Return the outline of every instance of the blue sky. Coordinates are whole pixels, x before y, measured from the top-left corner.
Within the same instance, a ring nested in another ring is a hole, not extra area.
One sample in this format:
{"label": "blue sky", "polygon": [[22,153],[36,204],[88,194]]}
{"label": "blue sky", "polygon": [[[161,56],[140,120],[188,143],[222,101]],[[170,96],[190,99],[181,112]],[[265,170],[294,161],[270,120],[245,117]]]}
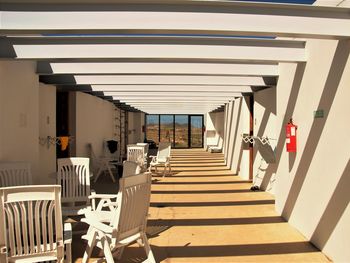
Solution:
{"label": "blue sky", "polygon": [[[175,115],[175,122],[180,124],[184,124],[188,123],[188,115]],[[158,124],[159,120],[159,115],[147,115],[147,124]],[[162,115],[161,118],[161,122],[164,123],[173,123],[173,115]],[[202,119],[200,118],[192,117],[192,126],[197,127],[202,127]]]}

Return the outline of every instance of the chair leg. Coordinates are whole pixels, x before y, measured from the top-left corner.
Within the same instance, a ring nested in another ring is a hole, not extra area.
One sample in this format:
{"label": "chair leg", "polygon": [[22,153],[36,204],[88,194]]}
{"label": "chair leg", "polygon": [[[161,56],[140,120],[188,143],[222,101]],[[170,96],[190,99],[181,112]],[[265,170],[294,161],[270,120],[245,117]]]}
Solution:
{"label": "chair leg", "polygon": [[137,243],[140,247],[144,247],[144,246],[142,238],[141,238],[136,241]]}
{"label": "chair leg", "polygon": [[108,172],[111,178],[114,183],[116,182],[114,177],[113,174],[113,173],[110,167],[108,165],[107,169],[108,167]]}
{"label": "chair leg", "polygon": [[109,242],[108,241],[106,236],[102,234],[99,236],[101,237],[101,241],[103,248],[104,255],[107,263],[114,263],[114,261],[110,246]]}
{"label": "chair leg", "polygon": [[103,171],[103,167],[101,165],[98,170],[97,174],[94,180],[95,184],[96,182]]}
{"label": "chair leg", "polygon": [[169,161],[168,165],[169,171],[169,175],[171,175],[171,165]]}
{"label": "chair leg", "polygon": [[68,263],[72,263],[72,255],[71,244],[69,243],[70,244],[66,244],[66,250],[65,252],[66,256],[66,260],[63,262]]}
{"label": "chair leg", "polygon": [[124,249],[124,247],[122,247],[118,249],[118,253],[117,260],[120,260],[122,256]]}
{"label": "chair leg", "polygon": [[163,177],[165,177],[166,169],[167,169],[167,165],[165,164],[164,164]]}
{"label": "chair leg", "polygon": [[144,245],[143,247],[146,253],[147,257],[147,262],[154,263],[156,263],[154,256],[148,241],[147,237],[145,233],[142,233],[141,235],[142,241]]}
{"label": "chair leg", "polygon": [[88,231],[88,243],[85,251],[84,254],[82,261],[82,263],[87,263],[89,259],[90,258],[94,247],[96,242],[96,231],[92,230]]}

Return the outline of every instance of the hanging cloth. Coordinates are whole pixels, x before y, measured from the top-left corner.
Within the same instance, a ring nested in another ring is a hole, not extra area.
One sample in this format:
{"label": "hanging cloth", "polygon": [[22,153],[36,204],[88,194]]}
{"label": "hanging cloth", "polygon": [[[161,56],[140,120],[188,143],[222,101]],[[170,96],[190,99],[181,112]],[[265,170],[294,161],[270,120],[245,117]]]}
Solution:
{"label": "hanging cloth", "polygon": [[118,141],[112,140],[108,140],[107,142],[107,146],[111,154],[115,153],[117,151],[118,147]]}
{"label": "hanging cloth", "polygon": [[67,149],[69,142],[69,137],[67,136],[63,136],[59,137],[60,139],[61,146],[61,150],[64,151]]}

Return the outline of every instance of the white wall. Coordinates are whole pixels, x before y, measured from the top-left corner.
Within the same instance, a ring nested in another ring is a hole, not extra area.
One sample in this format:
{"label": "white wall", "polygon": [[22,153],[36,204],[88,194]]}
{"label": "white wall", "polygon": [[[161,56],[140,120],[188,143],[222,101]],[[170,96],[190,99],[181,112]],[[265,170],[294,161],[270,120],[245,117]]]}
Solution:
{"label": "white wall", "polygon": [[[39,136],[42,138],[47,138],[47,136],[56,137],[56,87],[51,85],[47,85],[40,83],[39,86]],[[54,175],[56,170],[56,145],[45,144],[39,146],[39,164],[40,183],[43,184],[51,183],[55,183]]]}
{"label": "white wall", "polygon": [[[280,214],[335,262],[348,262],[350,255],[348,247],[350,240],[350,210],[349,205],[350,197],[348,189],[350,185],[350,166],[349,155],[350,141],[346,138],[350,131],[350,123],[347,118],[350,111],[350,94],[350,40],[308,40],[306,45],[307,63],[279,63],[279,79],[276,89],[268,89],[255,93],[255,105],[254,135],[267,136],[277,140],[272,142],[276,155],[276,161],[273,165],[261,162],[262,153],[255,148],[254,176],[256,181],[263,189],[275,192],[276,210]],[[245,100],[236,100],[227,105],[225,111],[225,147],[224,151],[228,167],[243,178],[247,178],[249,165],[247,151],[241,141],[240,134],[249,132],[249,113]],[[297,154],[287,153],[285,146],[285,126],[291,117],[298,126],[297,135]],[[313,112],[318,109],[324,110],[324,118],[314,118]]]}
{"label": "white wall", "polygon": [[111,139],[115,139],[119,141],[120,138],[114,138],[115,127],[115,105],[107,101],[91,95],[79,92],[77,92],[76,95],[76,143],[76,156],[89,157],[89,152],[87,144],[91,143],[96,156],[101,156],[104,154],[104,150],[103,146],[105,141]]}
{"label": "white wall", "polygon": [[136,112],[129,112],[128,115],[128,142],[129,144],[133,144],[144,141],[144,132],[142,131],[142,127],[145,123],[145,115],[144,113]]}
{"label": "white wall", "polygon": [[245,133],[249,134],[250,116],[248,101],[246,98],[239,98],[233,101],[232,101],[226,105],[225,114],[225,125],[224,123],[225,130],[224,153],[226,164],[230,170],[235,174],[240,175],[244,179],[249,179],[249,150],[246,144],[242,140],[241,135]]}
{"label": "white wall", "polygon": [[206,147],[206,145],[218,145],[219,141],[224,139],[224,125],[225,113],[226,112],[222,111],[221,112],[217,112],[207,113],[205,117],[205,122],[206,130],[204,134],[204,147]]}
{"label": "white wall", "polygon": [[[299,82],[299,85],[290,85],[290,78],[295,71],[295,66],[287,64],[280,65],[280,78],[277,88],[277,107],[279,127],[283,126],[289,117],[293,116],[295,122],[298,126],[297,134],[298,138],[296,155],[286,153],[284,146],[284,134],[281,138],[283,149],[280,153],[276,175],[276,209],[283,216],[332,259],[337,262],[347,262],[350,257],[350,252],[346,244],[350,244],[350,227],[348,223],[350,220],[349,195],[346,187],[350,185],[349,176],[350,172],[349,155],[350,140],[344,139],[350,132],[350,122],[346,121],[350,110],[350,62],[349,58],[350,44],[349,40],[341,42],[330,40],[307,40],[307,47],[308,59],[303,74],[299,72],[293,82]],[[313,111],[318,109],[324,109],[325,118],[313,118]],[[296,70],[302,71],[300,65]]]}
{"label": "white wall", "polygon": [[261,189],[266,190],[272,193],[274,192],[275,180],[276,160],[275,153],[277,141],[276,134],[276,118],[277,120],[276,111],[276,88],[272,87],[254,93],[254,136],[261,138],[264,137],[268,137],[270,144],[263,144],[256,140],[254,144],[254,148],[253,179],[254,185],[258,185]]}
{"label": "white wall", "polygon": [[31,163],[32,167],[33,180],[36,182],[40,181],[39,168],[39,84],[37,75],[35,74],[36,66],[35,62],[11,61],[1,61],[0,64],[0,144],[0,160],[11,161],[26,161]]}

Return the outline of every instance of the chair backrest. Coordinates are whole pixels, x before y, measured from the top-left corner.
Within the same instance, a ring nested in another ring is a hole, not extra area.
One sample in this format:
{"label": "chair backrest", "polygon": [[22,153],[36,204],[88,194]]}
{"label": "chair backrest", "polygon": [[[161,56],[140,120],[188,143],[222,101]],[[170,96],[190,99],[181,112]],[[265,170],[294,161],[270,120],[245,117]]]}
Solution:
{"label": "chair backrest", "polygon": [[140,174],[141,170],[141,169],[137,162],[131,161],[124,161],[123,164],[123,171],[122,178],[134,175],[136,175]]}
{"label": "chair backrest", "polygon": [[132,176],[121,178],[119,182],[120,184],[117,200],[118,204],[116,211],[115,216],[111,222],[111,225],[117,230],[118,236],[116,237],[117,241],[130,237],[146,230],[146,226],[149,206],[150,206],[151,185],[151,173],[144,173],[136,176]]}
{"label": "chair backrest", "polygon": [[89,158],[73,157],[71,158],[62,158],[57,160],[58,168],[58,182],[56,182],[62,186],[62,202],[85,202],[89,203],[88,197],[90,194],[90,179],[89,162]]}
{"label": "chair backrest", "polygon": [[137,162],[140,167],[144,167],[145,162],[144,153],[144,146],[133,145],[129,144],[131,145],[127,145],[127,160]]}
{"label": "chair backrest", "polygon": [[0,263],[15,262],[18,260],[23,260],[23,262],[40,262],[64,258],[63,233],[60,194],[61,187],[56,185],[38,185],[34,186],[21,186],[0,188]]}
{"label": "chair backrest", "polygon": [[158,161],[165,162],[168,157],[170,157],[171,149],[171,143],[167,142],[160,142],[158,147],[157,158]]}
{"label": "chair backrest", "polygon": [[0,165],[0,187],[17,186],[24,185],[28,185],[32,184],[32,178],[30,164],[26,162],[1,162]]}
{"label": "chair backrest", "polygon": [[135,145],[139,146],[143,146],[144,148],[144,154],[147,158],[149,148],[149,144],[147,143],[138,143]]}

